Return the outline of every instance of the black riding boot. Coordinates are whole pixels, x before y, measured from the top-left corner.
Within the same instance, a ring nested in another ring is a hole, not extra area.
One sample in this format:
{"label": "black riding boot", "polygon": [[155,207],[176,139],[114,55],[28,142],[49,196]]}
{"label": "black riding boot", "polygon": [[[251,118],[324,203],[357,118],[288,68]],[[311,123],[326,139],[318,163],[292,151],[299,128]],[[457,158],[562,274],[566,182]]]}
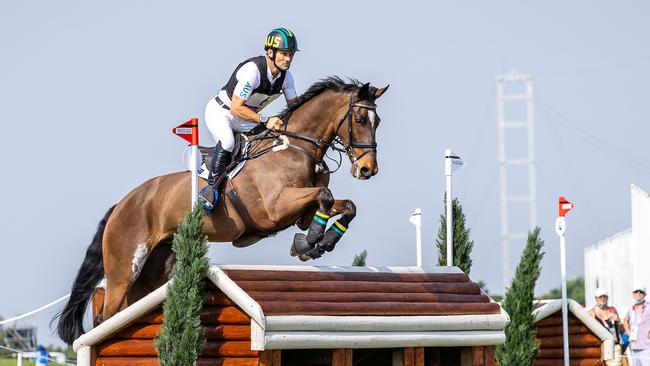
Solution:
{"label": "black riding boot", "polygon": [[206,166],[210,172],[208,179],[208,187],[205,187],[201,190],[200,195],[201,200],[204,201],[203,205],[205,209],[211,211],[218,200],[217,194],[217,189],[214,185],[220,176],[224,174],[226,169],[230,162],[232,153],[222,148],[220,141],[215,148],[214,154],[206,162]]}

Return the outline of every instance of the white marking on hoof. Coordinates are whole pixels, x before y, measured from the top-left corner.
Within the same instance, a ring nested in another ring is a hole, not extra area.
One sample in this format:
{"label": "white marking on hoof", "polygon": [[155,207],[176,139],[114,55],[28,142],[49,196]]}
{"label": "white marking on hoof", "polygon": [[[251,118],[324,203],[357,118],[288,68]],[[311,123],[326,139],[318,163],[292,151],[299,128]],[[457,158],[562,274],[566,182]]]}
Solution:
{"label": "white marking on hoof", "polygon": [[132,271],[135,278],[140,273],[148,255],[148,251],[147,247],[145,243],[138,244],[133,256],[132,261]]}

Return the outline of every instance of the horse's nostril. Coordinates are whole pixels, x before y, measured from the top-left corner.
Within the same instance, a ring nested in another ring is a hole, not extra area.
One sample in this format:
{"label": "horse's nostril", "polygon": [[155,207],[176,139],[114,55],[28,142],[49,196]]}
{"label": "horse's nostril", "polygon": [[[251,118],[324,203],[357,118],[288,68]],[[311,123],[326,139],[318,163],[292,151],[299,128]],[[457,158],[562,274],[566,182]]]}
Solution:
{"label": "horse's nostril", "polygon": [[366,177],[370,175],[370,169],[366,167],[362,167],[360,171],[361,175]]}

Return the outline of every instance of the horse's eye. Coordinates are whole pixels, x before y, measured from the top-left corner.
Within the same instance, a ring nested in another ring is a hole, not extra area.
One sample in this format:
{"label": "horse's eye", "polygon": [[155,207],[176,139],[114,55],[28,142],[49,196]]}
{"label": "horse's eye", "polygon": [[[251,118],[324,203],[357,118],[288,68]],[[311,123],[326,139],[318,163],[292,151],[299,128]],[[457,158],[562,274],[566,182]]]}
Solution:
{"label": "horse's eye", "polygon": [[361,116],[356,116],[356,123],[361,124],[363,124],[365,122],[365,118]]}

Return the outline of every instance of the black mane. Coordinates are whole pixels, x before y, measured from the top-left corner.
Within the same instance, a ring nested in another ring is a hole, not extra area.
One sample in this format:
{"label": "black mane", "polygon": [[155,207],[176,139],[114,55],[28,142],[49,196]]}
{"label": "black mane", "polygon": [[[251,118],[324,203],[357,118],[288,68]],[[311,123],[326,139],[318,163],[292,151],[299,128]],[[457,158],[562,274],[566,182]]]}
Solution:
{"label": "black mane", "polygon": [[280,118],[284,120],[289,115],[305,103],[316,96],[327,90],[331,90],[335,92],[355,92],[359,90],[362,85],[362,83],[355,79],[350,79],[350,83],[347,83],[338,76],[330,76],[313,83],[305,93],[297,97],[297,100],[293,103],[285,108],[280,114]]}

